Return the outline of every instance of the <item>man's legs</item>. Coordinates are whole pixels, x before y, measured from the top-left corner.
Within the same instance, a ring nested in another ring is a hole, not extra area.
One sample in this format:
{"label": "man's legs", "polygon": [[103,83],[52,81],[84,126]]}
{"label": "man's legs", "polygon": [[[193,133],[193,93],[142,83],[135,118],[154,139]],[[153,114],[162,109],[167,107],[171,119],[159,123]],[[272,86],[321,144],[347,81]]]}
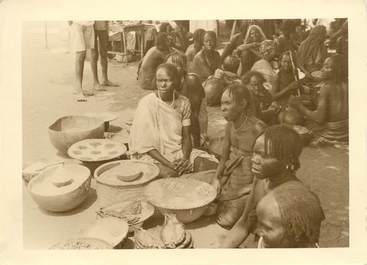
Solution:
{"label": "man's legs", "polygon": [[82,91],[82,81],[83,77],[84,63],[86,55],[86,51],[82,51],[80,52],[76,52],[75,57],[75,93],[81,93]]}
{"label": "man's legs", "polygon": [[[98,79],[98,72],[97,65],[98,57],[98,53],[97,49],[92,49],[90,50],[91,60],[91,68],[93,76],[93,89],[97,90],[98,91],[104,90],[101,86]],[[97,41],[95,44],[97,48]]]}
{"label": "man's legs", "polygon": [[108,76],[108,61],[107,57],[108,43],[108,31],[106,30],[99,30],[101,31],[96,31],[96,35],[98,35],[99,53],[100,57],[100,61],[102,72],[102,80],[101,85],[104,86],[117,86],[117,85],[109,81]]}

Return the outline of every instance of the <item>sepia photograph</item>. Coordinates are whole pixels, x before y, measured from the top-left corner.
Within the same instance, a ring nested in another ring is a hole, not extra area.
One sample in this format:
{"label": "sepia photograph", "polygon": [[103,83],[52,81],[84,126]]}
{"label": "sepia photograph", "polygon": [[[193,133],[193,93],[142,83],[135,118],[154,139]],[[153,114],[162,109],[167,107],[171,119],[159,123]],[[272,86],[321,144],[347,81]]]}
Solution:
{"label": "sepia photograph", "polygon": [[348,17],[309,17],[295,18],[258,19],[168,20],[105,20],[23,21],[21,35],[22,150],[23,248],[27,250],[70,249],[153,249],[318,248],[350,248],[349,177],[349,95]]}

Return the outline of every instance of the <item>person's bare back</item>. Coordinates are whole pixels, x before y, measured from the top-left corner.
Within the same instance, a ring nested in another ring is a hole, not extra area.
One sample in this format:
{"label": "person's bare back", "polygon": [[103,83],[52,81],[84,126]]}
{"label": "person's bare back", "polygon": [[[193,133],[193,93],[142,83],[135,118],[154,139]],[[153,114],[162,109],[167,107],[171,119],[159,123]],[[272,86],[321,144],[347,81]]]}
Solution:
{"label": "person's bare back", "polygon": [[346,82],[336,83],[332,83],[330,82],[327,86],[328,93],[327,94],[327,112],[326,117],[325,117],[327,122],[332,122],[344,120],[348,119],[348,85]]}

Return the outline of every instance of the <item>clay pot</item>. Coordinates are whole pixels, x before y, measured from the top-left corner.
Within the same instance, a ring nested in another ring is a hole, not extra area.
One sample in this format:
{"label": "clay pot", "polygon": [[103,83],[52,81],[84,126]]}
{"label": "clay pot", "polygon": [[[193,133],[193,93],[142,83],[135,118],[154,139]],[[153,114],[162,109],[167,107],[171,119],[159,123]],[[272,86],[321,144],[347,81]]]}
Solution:
{"label": "clay pot", "polygon": [[284,110],[279,113],[278,118],[279,122],[282,123],[290,125],[302,125],[304,121],[304,119],[302,115],[295,109],[290,107],[286,107],[288,108]]}
{"label": "clay pot", "polygon": [[207,103],[208,106],[216,106],[220,104],[222,94],[224,90],[225,86],[225,84],[223,80],[216,78],[212,77],[207,80],[204,85],[204,90],[206,95]]}

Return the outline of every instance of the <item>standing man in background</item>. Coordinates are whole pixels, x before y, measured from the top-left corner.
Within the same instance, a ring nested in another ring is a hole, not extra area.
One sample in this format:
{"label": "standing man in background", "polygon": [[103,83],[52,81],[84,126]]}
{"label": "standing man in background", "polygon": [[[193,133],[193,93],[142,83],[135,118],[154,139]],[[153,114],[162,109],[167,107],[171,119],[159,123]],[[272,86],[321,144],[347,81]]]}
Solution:
{"label": "standing man in background", "polygon": [[102,70],[102,81],[99,85],[106,86],[118,86],[110,81],[109,82],[107,71],[108,73],[108,61],[107,57],[108,45],[109,36],[108,31],[108,21],[95,21],[94,25],[95,33],[95,51],[96,49],[95,56],[95,62],[97,83],[99,84],[98,81],[98,77],[97,66],[98,56],[100,56],[100,62]]}
{"label": "standing man in background", "polygon": [[[98,81],[96,63],[95,56],[96,58],[95,44],[94,21],[69,21],[70,28],[71,34],[71,48],[73,52],[75,52],[75,74],[74,94],[76,94],[76,101],[85,101],[87,100],[86,96],[94,96],[94,90],[98,89],[99,85]],[[93,88],[89,89],[83,89],[82,86],[84,68],[84,64],[87,50],[90,50],[91,58],[91,67],[94,81]]]}

